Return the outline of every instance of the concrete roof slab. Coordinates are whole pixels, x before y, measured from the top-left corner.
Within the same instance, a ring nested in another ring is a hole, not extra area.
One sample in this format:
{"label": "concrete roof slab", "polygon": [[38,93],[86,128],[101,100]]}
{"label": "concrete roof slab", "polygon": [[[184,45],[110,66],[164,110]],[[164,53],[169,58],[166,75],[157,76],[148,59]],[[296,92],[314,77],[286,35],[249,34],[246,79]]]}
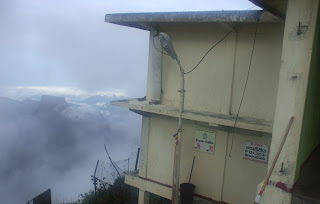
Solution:
{"label": "concrete roof slab", "polygon": [[252,23],[257,22],[257,17],[260,13],[260,23],[279,23],[283,20],[267,12],[263,11],[198,11],[196,12],[164,12],[142,13],[125,13],[105,14],[105,22],[126,26],[148,30],[155,28],[162,25],[176,23],[190,24],[213,23]]}

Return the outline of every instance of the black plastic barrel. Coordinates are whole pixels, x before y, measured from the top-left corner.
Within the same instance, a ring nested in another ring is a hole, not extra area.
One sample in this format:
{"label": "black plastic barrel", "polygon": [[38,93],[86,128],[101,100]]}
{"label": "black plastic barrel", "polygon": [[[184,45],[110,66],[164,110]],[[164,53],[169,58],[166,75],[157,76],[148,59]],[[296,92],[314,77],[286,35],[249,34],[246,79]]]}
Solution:
{"label": "black plastic barrel", "polygon": [[193,200],[193,195],[195,187],[196,186],[190,183],[183,183],[181,184],[180,185],[180,203],[183,204],[192,204]]}

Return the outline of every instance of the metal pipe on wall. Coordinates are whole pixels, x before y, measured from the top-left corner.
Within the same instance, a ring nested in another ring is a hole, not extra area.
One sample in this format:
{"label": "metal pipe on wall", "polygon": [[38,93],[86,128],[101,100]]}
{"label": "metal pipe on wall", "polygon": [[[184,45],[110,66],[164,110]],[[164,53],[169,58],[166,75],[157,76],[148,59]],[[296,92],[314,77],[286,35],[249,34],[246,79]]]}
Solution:
{"label": "metal pipe on wall", "polygon": [[157,33],[159,33],[155,30],[151,30],[150,32],[149,47],[150,53],[149,51],[148,66],[148,74],[150,78],[150,80],[148,80],[148,87],[151,87],[150,88],[147,92],[147,100],[152,103],[159,103],[161,100],[161,91],[162,85],[161,87],[162,81],[162,53],[157,50],[154,46],[154,43],[159,41],[158,40],[153,38],[158,38]]}
{"label": "metal pipe on wall", "polygon": [[179,203],[179,187],[180,167],[181,155],[182,135],[182,116],[184,109],[184,98],[185,94],[184,83],[184,70],[181,65],[179,60],[177,60],[177,62],[180,68],[181,77],[180,78],[180,91],[179,89],[180,95],[180,100],[179,113],[178,130],[178,134],[177,151],[175,151],[174,164],[173,182],[172,193],[172,203]]}

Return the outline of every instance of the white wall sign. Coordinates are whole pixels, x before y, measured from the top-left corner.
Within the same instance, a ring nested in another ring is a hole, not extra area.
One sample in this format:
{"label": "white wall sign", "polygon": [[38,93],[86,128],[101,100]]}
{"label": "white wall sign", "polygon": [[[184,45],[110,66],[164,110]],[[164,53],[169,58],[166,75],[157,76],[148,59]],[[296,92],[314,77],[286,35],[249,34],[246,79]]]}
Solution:
{"label": "white wall sign", "polygon": [[248,160],[257,161],[255,162],[267,163],[268,159],[268,147],[267,145],[250,142],[245,142],[245,146],[243,158]]}
{"label": "white wall sign", "polygon": [[214,154],[215,148],[215,132],[211,130],[201,129],[202,128],[197,128],[195,134],[195,141],[194,150],[211,154]]}

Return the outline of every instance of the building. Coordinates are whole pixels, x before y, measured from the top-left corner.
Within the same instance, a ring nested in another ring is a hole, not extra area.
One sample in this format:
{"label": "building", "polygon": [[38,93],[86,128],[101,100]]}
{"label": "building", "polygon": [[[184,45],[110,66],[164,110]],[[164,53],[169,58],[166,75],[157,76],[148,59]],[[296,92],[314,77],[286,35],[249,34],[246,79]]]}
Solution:
{"label": "building", "polygon": [[172,188],[175,140],[172,136],[178,131],[180,70],[176,62],[164,53],[159,42],[159,32],[164,32],[169,35],[185,72],[191,71],[199,61],[212,46],[217,44],[191,73],[185,75],[185,94],[184,111],[182,115],[182,133],[180,170],[179,183],[189,182],[193,159],[195,158],[190,182],[195,185],[194,200],[212,203],[253,203],[258,192],[272,164],[290,119],[293,115],[294,121],[264,193],[261,203],[290,203],[295,182],[299,179],[301,166],[320,143],[319,131],[320,113],[317,104],[319,100],[319,83],[316,77],[319,73],[319,17],[318,13],[319,1],[315,0],[300,1],[296,0],[281,1],[263,0],[251,0],[267,11],[220,11],[198,12],[142,13],[107,14],[105,18],[106,22],[142,29],[150,31],[149,62],[146,98],[131,99],[111,102],[111,104],[129,109],[142,115],[140,167],[138,175],[126,175],[125,182],[139,189],[139,203],[148,203],[149,192],[170,199],[172,194]]}

